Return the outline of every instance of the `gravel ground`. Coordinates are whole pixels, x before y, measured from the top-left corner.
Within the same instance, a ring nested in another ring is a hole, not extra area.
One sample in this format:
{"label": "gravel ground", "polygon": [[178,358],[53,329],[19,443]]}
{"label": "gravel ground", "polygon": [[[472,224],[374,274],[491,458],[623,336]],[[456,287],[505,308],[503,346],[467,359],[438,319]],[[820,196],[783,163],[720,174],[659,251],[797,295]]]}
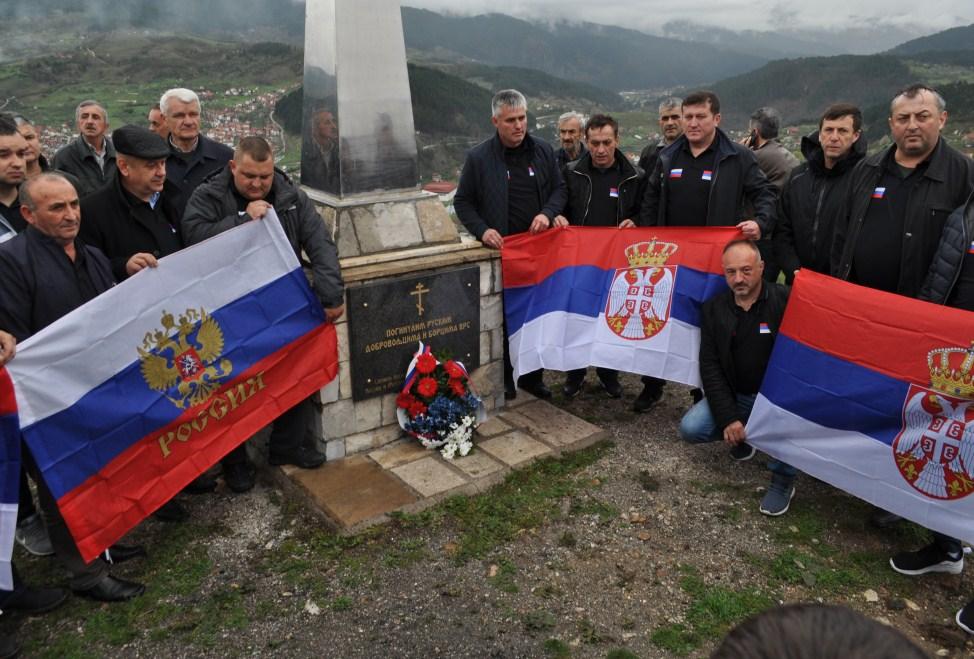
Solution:
{"label": "gravel ground", "polygon": [[[16,629],[27,656],[208,657],[242,656],[335,657],[645,657],[707,656],[722,633],[739,618],[773,603],[807,601],[842,603],[902,630],[935,656],[974,656],[974,647],[953,624],[953,613],[974,594],[969,574],[908,579],[892,572],[885,563],[892,552],[922,544],[925,534],[911,525],[883,532],[867,525],[870,509],[859,501],[803,475],[790,512],[776,520],[758,514],[758,503],[769,478],[762,455],[747,463],[734,463],[722,445],[688,446],[677,440],[677,421],[689,404],[688,389],[670,384],[662,403],[649,414],[634,415],[629,407],[640,386],[636,377],[624,376],[627,395],[619,402],[592,388],[573,401],[556,403],[610,431],[611,445],[592,454],[601,456],[572,474],[563,494],[547,494],[547,512],[524,523],[514,537],[461,561],[473,531],[460,524],[449,504],[350,539],[339,539],[265,482],[246,495],[218,493],[183,499],[194,515],[189,523],[172,526],[149,520],[127,539],[147,545],[150,559],[117,567],[118,574],[148,583],[146,596],[124,605],[98,605],[73,597],[64,608],[42,617],[0,620],[4,632]],[[32,584],[64,583],[51,561],[16,554],[17,562]],[[505,521],[489,515],[480,518],[481,532]],[[503,491],[518,506],[519,489]]]}

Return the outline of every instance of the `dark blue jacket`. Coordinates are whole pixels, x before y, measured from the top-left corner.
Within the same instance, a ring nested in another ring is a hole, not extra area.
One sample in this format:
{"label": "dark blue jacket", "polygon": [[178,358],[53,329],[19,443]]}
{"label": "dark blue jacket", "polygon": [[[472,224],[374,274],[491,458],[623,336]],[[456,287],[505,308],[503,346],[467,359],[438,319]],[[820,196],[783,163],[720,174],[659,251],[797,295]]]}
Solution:
{"label": "dark blue jacket", "polygon": [[221,171],[233,157],[233,149],[205,137],[201,133],[196,150],[186,159],[170,144],[171,155],[167,159],[166,167],[167,179],[173,187],[173,193],[170,201],[175,209],[177,218],[181,220],[187,203],[192,194],[201,183],[215,173]]}
{"label": "dark blue jacket", "polygon": [[[470,233],[480,240],[488,229],[495,229],[503,236],[509,235],[508,216],[508,188],[507,167],[504,160],[504,148],[496,132],[493,137],[476,146],[468,152],[454,200],[454,208],[458,217]],[[533,150],[531,165],[535,173],[541,211],[550,221],[564,210],[566,199],[566,188],[552,148],[549,144],[526,135],[524,139],[528,141]]]}
{"label": "dark blue jacket", "polygon": [[918,298],[940,304],[946,304],[957,284],[965,256],[974,242],[974,193],[964,205],[953,211],[948,218],[945,225],[929,271],[919,293]]}

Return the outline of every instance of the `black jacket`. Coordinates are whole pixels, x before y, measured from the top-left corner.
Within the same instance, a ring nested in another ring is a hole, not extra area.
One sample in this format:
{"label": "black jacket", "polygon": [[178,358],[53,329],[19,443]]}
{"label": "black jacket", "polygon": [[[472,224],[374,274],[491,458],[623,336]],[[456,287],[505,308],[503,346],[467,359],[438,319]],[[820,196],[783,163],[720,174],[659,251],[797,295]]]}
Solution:
{"label": "black jacket", "polygon": [[91,149],[80,135],[68,144],[57,151],[53,159],[53,169],[65,172],[73,176],[77,181],[76,186],[79,197],[83,197],[96,191],[107,184],[114,177],[116,169],[116,152],[109,138],[105,136],[105,146],[104,171],[99,165]]}
{"label": "black jacket", "polygon": [[[343,303],[344,285],[340,272],[337,250],[326,225],[305,193],[291,183],[283,172],[276,169],[272,189],[275,209],[288,240],[300,261],[302,251],[310,258],[314,290],[324,308],[335,308]],[[182,222],[183,235],[187,245],[194,244],[252,220],[249,216],[238,212],[238,202],[230,169],[226,167],[198,188],[189,200]]]}
{"label": "black jacket", "polygon": [[[496,132],[493,137],[476,146],[468,152],[461,174],[454,200],[454,208],[458,217],[470,233],[479,240],[487,230],[493,228],[503,236],[508,235],[508,191],[507,168],[504,159],[504,148]],[[525,135],[534,153],[531,162],[534,171],[542,214],[552,220],[563,211],[566,199],[565,185],[552,148],[549,144]]]}
{"label": "black jacket", "polygon": [[[964,203],[974,188],[974,162],[952,148],[941,138],[930,157],[928,165],[910,197],[906,211],[899,280],[896,292],[909,297],[916,297],[928,272],[945,224],[952,211]],[[845,206],[847,214],[838,221],[833,245],[831,267],[832,275],[846,280],[850,278],[858,238],[872,195],[896,149],[895,143],[884,151],[865,158],[853,170]]]}
{"label": "black jacket", "polygon": [[[715,140],[716,160],[712,177],[708,206],[706,226],[734,226],[745,219],[744,214],[744,199],[750,201],[754,211],[754,217],[761,229],[762,236],[770,235],[775,222],[776,191],[759,167],[753,152],[746,147],[730,140],[723,131],[717,128]],[[666,217],[669,180],[668,175],[674,154],[688,144],[687,137],[683,135],[673,143],[660,151],[655,169],[649,177],[638,222],[640,226],[660,226],[675,225]]]}
{"label": "black jacket", "polygon": [[14,335],[18,341],[23,341],[88,301],[79,288],[75,268],[79,265],[85,269],[98,295],[115,285],[107,258],[97,249],[86,245],[79,239],[74,240],[78,255],[75,262],[71,261],[59,244],[30,225],[26,230],[0,246],[0,327]]}
{"label": "black jacket", "polygon": [[[701,339],[699,357],[699,365],[702,384],[712,415],[718,428],[722,429],[735,421],[747,422],[739,415],[733,383],[735,379],[732,351],[732,335],[737,323],[733,290],[727,289],[704,303],[701,309]],[[789,293],[788,286],[764,281],[760,296],[765,306],[765,315],[773,336],[777,337]]]}
{"label": "black jacket", "polygon": [[588,152],[583,140],[579,145],[580,149],[579,156],[573,159],[571,159],[565,148],[560,148],[555,152],[557,164],[563,173],[568,164],[576,161],[588,153]]}
{"label": "black jacket", "polygon": [[233,156],[233,149],[206,137],[201,134],[196,149],[189,155],[179,152],[170,140],[170,155],[166,162],[167,179],[173,187],[171,201],[179,219],[183,216],[188,201],[197,187],[212,175],[224,168]]}
{"label": "black jacket", "polygon": [[959,277],[965,256],[974,242],[974,193],[965,204],[950,214],[945,225],[927,276],[917,298],[945,305],[954,291]]}
{"label": "black jacket", "polygon": [[807,136],[802,138],[801,149],[806,160],[793,170],[779,197],[776,228],[774,234],[774,254],[789,283],[794,280],[794,271],[804,267],[820,273],[829,274],[831,251],[836,219],[843,216],[850,176],[855,165],[866,155],[867,141],[862,135],[852,146],[848,154],[830,169],[826,168],[824,155],[817,130]]}
{"label": "black jacket", "polygon": [[641,152],[638,160],[637,165],[647,173],[647,176],[651,175],[655,168],[660,151],[667,145],[661,140],[659,142],[648,144]]}
{"label": "black jacket", "polygon": [[637,220],[646,178],[645,172],[631,163],[622,152],[616,149],[615,157],[622,170],[622,177],[619,185],[618,212],[616,218],[590,218],[588,214],[592,191],[591,176],[592,166],[591,155],[587,152],[579,159],[570,163],[566,168],[565,179],[568,199],[564,214],[572,225],[605,226],[616,226],[625,219]]}
{"label": "black jacket", "polygon": [[167,181],[158,203],[165,221],[155,221],[157,216],[136,211],[136,199],[124,191],[117,173],[112,182],[97,192],[81,200],[81,236],[86,244],[99,248],[109,259],[115,279],[120,282],[128,277],[125,266],[131,256],[140,252],[150,253],[159,258],[175,253],[184,246],[179,232],[178,215],[170,200],[172,191]]}

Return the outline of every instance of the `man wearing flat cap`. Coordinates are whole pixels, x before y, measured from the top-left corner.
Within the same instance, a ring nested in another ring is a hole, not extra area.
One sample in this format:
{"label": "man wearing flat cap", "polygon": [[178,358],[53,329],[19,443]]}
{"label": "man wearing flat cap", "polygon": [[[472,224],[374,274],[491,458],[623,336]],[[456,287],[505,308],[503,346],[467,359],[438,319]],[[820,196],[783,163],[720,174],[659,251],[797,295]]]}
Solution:
{"label": "man wearing flat cap", "polygon": [[112,132],[112,142],[116,151],[117,172],[113,180],[103,188],[81,200],[81,210],[84,221],[81,226],[81,237],[87,244],[97,247],[109,258],[113,274],[117,281],[121,281],[146,267],[155,267],[157,259],[180,250],[183,246],[179,228],[179,218],[166,191],[166,161],[169,155],[169,147],[159,135],[141,126],[127,125]]}

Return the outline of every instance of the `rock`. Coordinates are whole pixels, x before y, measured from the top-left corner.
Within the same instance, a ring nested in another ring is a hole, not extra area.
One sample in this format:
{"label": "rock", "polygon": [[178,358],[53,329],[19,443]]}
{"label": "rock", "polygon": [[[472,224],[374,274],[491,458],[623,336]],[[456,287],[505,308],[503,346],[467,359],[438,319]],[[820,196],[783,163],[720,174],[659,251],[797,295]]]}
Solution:
{"label": "rock", "polygon": [[652,537],[650,533],[645,531],[640,531],[642,532],[637,533],[637,538],[642,541],[644,542],[649,541]]}
{"label": "rock", "polygon": [[896,611],[900,611],[904,610],[907,606],[904,600],[897,598],[891,598],[886,602],[886,606],[889,610]]}
{"label": "rock", "polygon": [[944,657],[949,656],[950,652],[949,650],[945,648],[940,648],[942,649],[937,650],[936,655],[939,656]]}
{"label": "rock", "polygon": [[488,577],[493,578],[497,576],[499,568],[496,564],[490,564],[488,571]]}
{"label": "rock", "polygon": [[304,611],[313,616],[318,616],[321,612],[320,607],[310,600],[307,600],[304,606]]}
{"label": "rock", "polygon": [[871,589],[867,589],[863,594],[864,597],[867,602],[874,603],[879,601],[879,595],[875,590]]}
{"label": "rock", "polygon": [[907,608],[913,611],[920,611],[920,606],[916,604],[916,603],[909,599],[904,599],[903,601]]}

